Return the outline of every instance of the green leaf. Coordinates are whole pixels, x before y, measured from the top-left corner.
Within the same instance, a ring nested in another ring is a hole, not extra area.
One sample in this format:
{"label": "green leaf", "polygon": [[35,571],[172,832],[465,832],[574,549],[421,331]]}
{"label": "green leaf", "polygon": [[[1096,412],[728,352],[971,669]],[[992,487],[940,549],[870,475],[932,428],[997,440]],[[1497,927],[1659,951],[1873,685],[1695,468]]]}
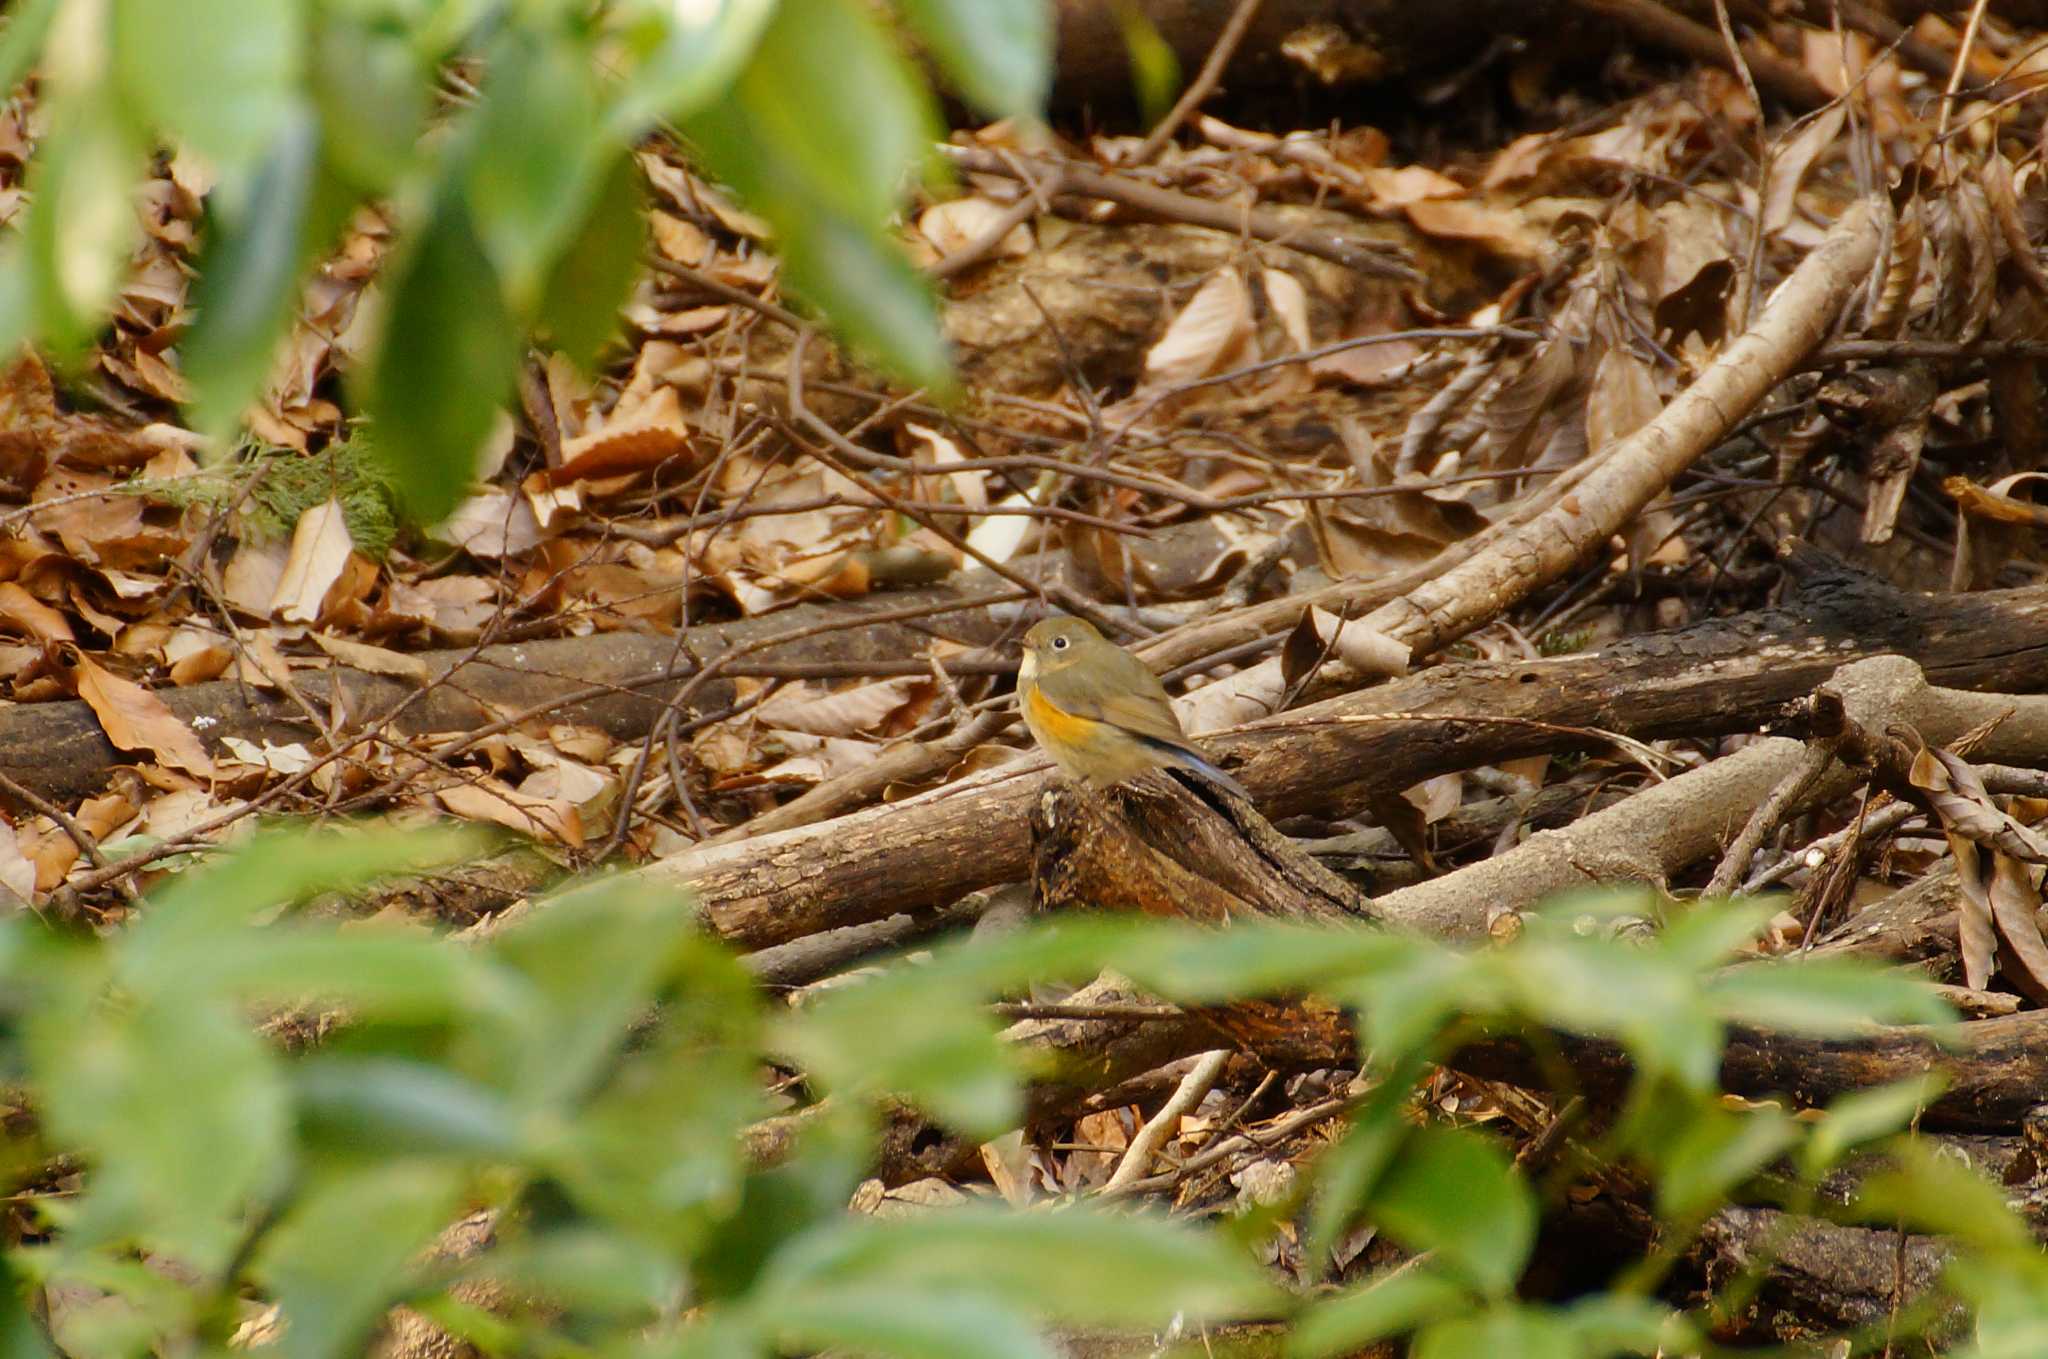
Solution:
{"label": "green leaf", "polygon": [[421,137],[432,109],[432,90],[426,67],[403,31],[323,5],[316,10],[309,92],[320,113],[328,159],[358,193],[374,196],[389,192],[417,161]]}
{"label": "green leaf", "polygon": [[10,1259],[0,1254],[0,1354],[10,1359],[51,1359],[54,1353],[42,1330],[31,1316],[24,1302],[25,1292]]}
{"label": "green leaf", "polygon": [[1464,1276],[1485,1293],[1506,1294],[1520,1275],[1534,1241],[1537,1219],[1534,1199],[1500,1146],[1474,1133],[1429,1126],[1411,1133],[1380,1180],[1370,1199],[1370,1213],[1388,1233],[1413,1250],[1435,1250],[1445,1268]]}
{"label": "green leaf", "polygon": [[1690,971],[1701,972],[1728,959],[1757,937],[1775,910],[1775,902],[1710,900],[1695,903],[1675,919],[1659,936],[1655,945],[1662,955]]}
{"label": "green leaf", "polygon": [[482,245],[462,196],[444,183],[430,211],[388,273],[389,299],[381,336],[372,360],[368,407],[376,429],[377,446],[413,519],[437,523],[458,504],[474,479],[477,455],[495,424],[514,377],[522,343],[514,321],[506,306],[497,272]]}
{"label": "green leaf", "polygon": [[442,867],[480,850],[486,841],[472,832],[444,829],[396,831],[385,825],[339,830],[313,830],[296,824],[274,826],[198,871],[182,874],[152,892],[152,910],[125,937],[127,948],[135,952],[160,935],[187,933],[205,938],[227,924],[240,924],[272,908],[296,904],[324,892],[347,892],[384,878]]}
{"label": "green leaf", "polygon": [[1723,1039],[1720,1023],[1701,995],[1697,976],[1651,949],[1616,939],[1577,936],[1549,921],[1527,934],[1519,946],[1493,960],[1513,989],[1521,1012],[1541,1023],[1572,1032],[1613,1037],[1622,1041],[1645,1076],[1669,1072],[1692,1090],[1709,1090],[1717,1079]]}
{"label": "green leaf", "polygon": [[592,368],[601,349],[619,333],[619,312],[641,270],[645,246],[644,199],[639,168],[630,154],[616,153],[578,231],[559,252],[541,297],[536,322],[549,341],[587,372]]}
{"label": "green leaf", "polygon": [[[767,1113],[757,1069],[758,1036],[752,1026],[754,996],[735,988],[729,1007],[736,1022],[723,1034],[706,1032],[675,1012],[688,1001],[671,1001],[655,1040],[631,1053],[599,1094],[545,1151],[543,1160],[566,1194],[590,1214],[630,1228],[637,1237],[662,1240],[678,1253],[694,1253],[722,1215],[730,1213],[741,1198],[749,1167],[742,1135],[746,1126]],[[684,981],[692,1001],[715,1004],[717,993]]]}
{"label": "green leaf", "polygon": [[933,144],[945,134],[932,97],[882,24],[858,0],[780,0],[751,60],[742,71],[731,96],[744,109],[759,141],[775,148],[816,201],[847,221],[878,225],[895,211],[907,172],[931,158]]}
{"label": "green leaf", "polygon": [[1657,1185],[1659,1211],[1669,1217],[1684,1218],[1707,1211],[1722,1202],[1731,1191],[1798,1141],[1797,1124],[1776,1109],[1761,1108],[1738,1114],[1704,1105],[1696,1111],[1673,1143],[1657,1151],[1662,1172]]}
{"label": "green leaf", "polygon": [[11,90],[18,84],[38,58],[38,54],[62,0],[25,0],[13,7],[0,28],[0,89]]}
{"label": "green leaf", "polygon": [[1558,1314],[1563,1326],[1579,1340],[1579,1353],[1590,1357],[1623,1354],[1673,1354],[1698,1352],[1699,1338],[1685,1317],[1650,1299],[1611,1293],[1581,1298]]}
{"label": "green leaf", "polygon": [[788,286],[826,313],[848,339],[911,381],[950,392],[950,364],[928,283],[883,227],[912,168],[927,161],[939,126],[929,95],[878,23],[854,0],[783,0],[730,98],[699,110],[683,127],[712,169],[775,226]]}
{"label": "green leaf", "polygon": [[1988,1252],[2033,1247],[2026,1223],[2010,1208],[2005,1195],[1982,1174],[1958,1158],[1915,1139],[1899,1139],[1889,1149],[1896,1166],[1867,1178],[1851,1207],[1863,1221],[1950,1236]]}
{"label": "green leaf", "polygon": [[1148,126],[1156,123],[1170,110],[1180,87],[1180,65],[1178,56],[1140,5],[1131,0],[1112,0],[1127,50],[1134,92],[1137,97],[1141,119]]}
{"label": "green leaf", "polygon": [[503,1240],[473,1267],[473,1276],[497,1281],[500,1286],[549,1298],[552,1302],[640,1324],[672,1306],[689,1286],[671,1251],[611,1229],[582,1227],[548,1232],[532,1239]]}
{"label": "green leaf", "polygon": [[361,1151],[384,1157],[422,1153],[477,1158],[512,1159],[524,1151],[518,1119],[500,1095],[439,1067],[392,1057],[318,1057],[297,1065],[292,1079],[307,1137],[344,1152]]}
{"label": "green leaf", "polygon": [[682,892],[623,879],[594,883],[554,898],[524,920],[494,936],[487,955],[532,983],[515,1050],[507,1054],[507,1084],[522,1104],[535,1108],[588,1095],[633,1023],[654,1001],[658,988],[680,970],[731,999],[740,1013],[748,1013],[740,970],[716,945],[695,935],[691,902]]}
{"label": "green leaf", "polygon": [[1402,1272],[1316,1303],[1297,1322],[1289,1338],[1287,1352],[1291,1359],[1320,1359],[1332,1355],[1353,1353],[1376,1341],[1402,1335],[1416,1327],[1470,1310],[1473,1295],[1464,1286],[1425,1269]]}
{"label": "green leaf", "polygon": [[27,179],[33,200],[20,221],[29,291],[34,298],[35,338],[61,359],[84,348],[100,330],[140,230],[130,197],[143,162],[143,145],[103,90],[87,89],[60,98],[51,112],[52,128],[38,148]]}
{"label": "green leaf", "polygon": [[1820,1037],[1854,1036],[1875,1022],[1951,1026],[1957,1016],[1928,983],[1853,960],[1783,960],[1731,969],[1708,980],[1708,995],[1721,1015],[1731,1021],[1793,1031]]}
{"label": "green leaf", "polygon": [[1835,1166],[1854,1146],[1904,1130],[1921,1110],[1947,1087],[1947,1076],[1939,1072],[1932,1073],[1842,1095],[1828,1105],[1823,1119],[1812,1130],[1799,1155],[1803,1173],[1813,1179]]}
{"label": "green leaf", "polygon": [[275,1346],[283,1359],[328,1359],[360,1352],[367,1337],[389,1307],[400,1299],[420,1251],[454,1218],[461,1197],[458,1169],[401,1159],[326,1177],[305,1193],[263,1243],[253,1271],[292,1319]]}
{"label": "green leaf", "polygon": [[777,1315],[778,1300],[824,1289],[869,1287],[885,1295],[902,1288],[926,1293],[950,1289],[975,1294],[1030,1314],[1082,1325],[1153,1326],[1182,1311],[1192,1319],[1256,1310],[1274,1305],[1278,1297],[1249,1259],[1216,1238],[1143,1217],[1114,1217],[1076,1209],[1052,1215],[965,1208],[905,1220],[841,1219],[796,1239],[772,1261],[755,1294],[762,1316]]}
{"label": "green leaf", "polygon": [[527,315],[537,304],[547,276],[563,244],[586,218],[597,172],[607,167],[600,158],[598,95],[590,52],[568,34],[510,28],[493,47],[482,101],[467,129],[465,184],[471,215],[513,310]]}
{"label": "green leaf", "polygon": [[245,0],[113,0],[112,25],[114,68],[125,97],[150,120],[210,160],[226,181],[237,179],[267,153],[296,113],[304,63],[306,6],[294,3],[249,3]]}
{"label": "green leaf", "polygon": [[1951,1263],[1944,1277],[1975,1309],[1975,1332],[1972,1344],[1951,1351],[1960,1359],[2033,1359],[2048,1351],[2048,1262],[2043,1261],[2038,1250],[2023,1247],[1978,1254],[1965,1253]]}
{"label": "green leaf", "polygon": [[197,319],[180,349],[182,367],[197,392],[192,413],[196,428],[224,440],[259,391],[272,366],[277,343],[296,311],[301,275],[315,251],[340,225],[346,209],[336,194],[319,195],[319,127],[310,112],[301,111],[283,125],[278,139],[241,194],[223,186],[213,197],[232,206],[219,211],[192,296]]}
{"label": "green leaf", "polygon": [[764,1309],[759,1323],[791,1352],[840,1351],[894,1356],[898,1359],[1053,1359],[1057,1352],[1038,1336],[1027,1319],[1011,1309],[961,1289],[892,1288],[886,1292],[862,1285],[778,1293],[772,1309]]}
{"label": "green leaf", "polygon": [[1040,114],[1050,81],[1053,40],[1052,8],[1042,0],[903,0],[904,16],[937,56],[939,63],[968,100],[992,116],[1032,120]]}
{"label": "green leaf", "polygon": [[817,216],[794,230],[778,220],[785,275],[792,289],[825,314],[858,349],[875,356],[905,378],[946,398],[955,390],[951,351],[939,328],[928,282],[894,241],[870,226],[823,214]]}
{"label": "green leaf", "polygon": [[87,1152],[96,1172],[71,1239],[76,1247],[129,1236],[204,1273],[223,1265],[243,1232],[242,1217],[252,1200],[279,1187],[290,1157],[290,1113],[275,1059],[238,1016],[216,1002],[186,997],[178,1003],[149,1002],[91,1010],[83,1016],[70,1005],[40,1013],[31,1020],[29,1042],[33,1068],[45,1093],[45,1112],[54,1136]]}
{"label": "green leaf", "polygon": [[606,120],[615,139],[627,144],[637,141],[659,118],[682,119],[725,93],[752,53],[776,8],[775,0],[717,0],[716,4],[686,7],[652,1],[642,4],[641,27],[647,36],[641,45],[646,53],[614,100]]}
{"label": "green leaf", "polygon": [[844,1100],[894,1094],[923,1105],[948,1124],[986,1139],[1014,1126],[1021,1111],[1019,1055],[997,1040],[999,1026],[986,1012],[981,995],[945,975],[927,977],[912,971],[839,989],[782,1025],[775,1046],[790,1053],[823,1087]]}
{"label": "green leaf", "polygon": [[1186,930],[1137,936],[1114,951],[1114,965],[1149,989],[1187,1003],[1214,1003],[1240,998],[1309,990],[1322,991],[1341,983],[1362,992],[1383,981],[1397,979],[1445,952],[1426,941],[1358,928],[1309,927],[1265,922],[1246,922],[1227,931]]}
{"label": "green leaf", "polygon": [[1589,1352],[1576,1343],[1567,1329],[1545,1310],[1528,1306],[1500,1305],[1478,1316],[1438,1322],[1420,1333],[1410,1353],[1411,1359],[1532,1359],[1589,1359]]}

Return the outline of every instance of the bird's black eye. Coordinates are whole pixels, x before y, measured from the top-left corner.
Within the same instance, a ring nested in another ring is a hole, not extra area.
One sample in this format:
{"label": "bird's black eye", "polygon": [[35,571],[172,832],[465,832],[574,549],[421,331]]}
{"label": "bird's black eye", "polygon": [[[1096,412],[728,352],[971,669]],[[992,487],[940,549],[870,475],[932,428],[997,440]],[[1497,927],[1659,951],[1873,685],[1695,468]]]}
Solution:
{"label": "bird's black eye", "polygon": [[1063,636],[1058,636],[1052,640],[1051,645],[1054,650],[1065,650],[1069,645],[1069,639]]}

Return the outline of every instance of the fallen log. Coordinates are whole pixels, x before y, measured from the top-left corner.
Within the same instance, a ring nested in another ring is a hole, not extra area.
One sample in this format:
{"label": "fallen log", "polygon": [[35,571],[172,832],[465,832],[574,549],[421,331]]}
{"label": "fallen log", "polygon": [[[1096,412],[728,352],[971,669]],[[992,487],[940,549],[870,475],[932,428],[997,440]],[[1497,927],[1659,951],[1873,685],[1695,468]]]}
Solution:
{"label": "fallen log", "polygon": [[[1912,655],[1932,682],[1961,691],[2032,692],[2048,683],[2048,587],[1959,596],[1907,594],[1866,576],[1808,562],[1800,594],[1784,606],[1634,638],[1591,654],[1527,662],[1453,664],[1206,738],[1210,751],[1248,788],[1266,815],[1344,815],[1374,792],[1395,792],[1431,775],[1524,756],[1598,746],[1605,732],[1646,740],[1753,732],[1850,661],[1891,653]],[[978,888],[1025,877],[1029,866],[1028,813],[1047,781],[1043,764],[1032,760],[898,803],[755,840],[681,854],[644,870],[658,881],[692,886],[708,924],[736,946],[751,950],[829,929],[941,904]]]}
{"label": "fallen log", "polygon": [[[970,582],[793,608],[766,616],[691,628],[679,653],[677,638],[618,632],[419,653],[426,683],[344,666],[293,673],[292,682],[317,710],[343,713],[347,735],[467,731],[528,709],[549,711],[553,720],[591,724],[620,741],[643,737],[701,666],[733,648],[761,648],[748,654],[755,674],[777,665],[829,667],[922,653],[933,632],[970,645],[988,645],[1006,626],[988,611],[992,592],[986,582]],[[137,758],[113,747],[87,704],[74,700],[0,707],[0,773],[56,802],[68,802],[100,789],[111,767]],[[231,734],[257,743],[304,741],[314,734],[303,708],[276,690],[222,680],[155,691],[172,713],[213,742]],[[698,684],[687,705],[691,715],[727,708],[735,696],[730,678]],[[762,645],[777,636],[802,632],[807,635],[780,645]]]}

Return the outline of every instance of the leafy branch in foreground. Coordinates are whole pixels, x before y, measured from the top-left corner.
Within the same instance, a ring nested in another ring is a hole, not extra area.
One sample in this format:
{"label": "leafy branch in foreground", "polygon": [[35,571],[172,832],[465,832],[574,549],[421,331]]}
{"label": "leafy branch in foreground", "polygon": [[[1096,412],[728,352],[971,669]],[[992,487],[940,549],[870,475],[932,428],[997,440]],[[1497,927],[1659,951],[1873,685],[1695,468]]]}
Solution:
{"label": "leafy branch in foreground", "polygon": [[[1295,1356],[1335,1355],[1404,1335],[1423,1356],[1671,1354],[1697,1348],[1706,1320],[1662,1302],[1657,1284],[1710,1212],[1767,1184],[1810,1187],[1856,1152],[1883,1152],[1850,1216],[1947,1232],[1958,1244],[1948,1286],[1977,1310],[1980,1355],[2017,1354],[2048,1320],[2048,1266],[1996,1188],[1900,1134],[1930,1093],[1924,1082],[1852,1095],[1818,1118],[1724,1108],[1714,1085],[1724,1025],[1739,1018],[1827,1035],[1871,1020],[1943,1022],[1945,1011],[1912,981],[1848,965],[1723,968],[1759,920],[1747,907],[1702,905],[1646,945],[1612,936],[1601,903],[1568,904],[1507,948],[1470,954],[1388,934],[1262,926],[1207,931],[1149,923],[1080,921],[945,949],[770,1020],[743,968],[698,930],[685,900],[618,880],[578,887],[476,948],[368,927],[339,930],[299,906],[313,894],[442,863],[468,846],[447,837],[282,832],[154,894],[133,926],[108,940],[71,937],[29,916],[0,927],[1,1049],[40,1122],[9,1145],[17,1196],[34,1227],[3,1258],[21,1287],[0,1292],[0,1330],[32,1341],[26,1290],[68,1300],[47,1317],[62,1352],[82,1358],[217,1347],[265,1303],[279,1306],[283,1354],[356,1353],[390,1307],[404,1302],[493,1352],[765,1354],[822,1350],[967,1359],[1051,1355],[1047,1327],[1155,1328],[1183,1319],[1281,1318]],[[1271,1215],[1218,1229],[1080,1204],[1022,1213],[988,1206],[877,1220],[846,1210],[875,1150],[875,1096],[907,1097],[980,1135],[1010,1127],[1028,1072],[988,1016],[987,1000],[1030,982],[1091,976],[1104,964],[1186,1004],[1310,990],[1354,1009],[1366,1046],[1367,1094],[1288,1203],[1316,1263],[1355,1225],[1372,1224],[1415,1256],[1388,1279],[1294,1293],[1271,1282],[1244,1243]],[[1583,1153],[1632,1168],[1654,1185],[1665,1236],[1643,1266],[1571,1301],[1519,1296],[1541,1219],[1563,1187],[1529,1179],[1495,1135],[1421,1117],[1413,1092],[1432,1059],[1479,1030],[1539,1033],[1556,1027],[1618,1039],[1639,1071],[1625,1103]],[[748,1161],[743,1132],[772,1109],[764,1070],[794,1060],[823,1097],[790,1156],[771,1169]],[[339,1014],[333,1037],[296,1056],[260,1038],[253,1018],[286,1004]],[[495,1247],[460,1262],[429,1249],[451,1222],[479,1207],[495,1213]],[[507,1300],[488,1312],[460,1300],[478,1278]],[[61,1157],[84,1165],[80,1191],[57,1190]]]}
{"label": "leafy branch in foreground", "polygon": [[[67,358],[81,353],[102,329],[141,230],[131,199],[159,145],[186,159],[185,182],[208,181],[208,227],[191,329],[175,352],[195,391],[191,416],[203,432],[226,436],[265,380],[308,273],[362,205],[391,204],[404,230],[385,275],[384,321],[355,379],[414,516],[431,522],[456,504],[512,383],[522,334],[537,333],[586,365],[609,339],[644,243],[634,145],[671,119],[774,228],[790,284],[858,346],[917,383],[944,388],[949,367],[928,290],[885,228],[910,177],[928,164],[939,125],[934,97],[893,27],[858,0],[733,0],[693,7],[648,0],[545,0],[500,7],[459,0],[181,0],[29,0],[0,28],[0,89],[34,73],[46,132],[28,169],[32,202],[0,253],[0,353],[30,339]],[[1036,117],[1049,77],[1051,18],[1042,0],[920,0],[902,7],[904,26],[967,99],[994,116]]]}

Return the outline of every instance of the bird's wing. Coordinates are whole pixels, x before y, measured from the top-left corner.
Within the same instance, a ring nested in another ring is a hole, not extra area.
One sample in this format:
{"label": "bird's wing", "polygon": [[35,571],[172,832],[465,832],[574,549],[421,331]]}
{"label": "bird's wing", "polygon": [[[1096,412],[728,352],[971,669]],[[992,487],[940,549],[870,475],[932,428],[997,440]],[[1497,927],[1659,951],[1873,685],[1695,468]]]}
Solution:
{"label": "bird's wing", "polygon": [[1115,686],[1110,694],[1078,700],[1078,715],[1111,723],[1146,738],[1177,747],[1186,746],[1186,738],[1175,717],[1170,698],[1159,679],[1138,659],[1118,650],[1113,661]]}

